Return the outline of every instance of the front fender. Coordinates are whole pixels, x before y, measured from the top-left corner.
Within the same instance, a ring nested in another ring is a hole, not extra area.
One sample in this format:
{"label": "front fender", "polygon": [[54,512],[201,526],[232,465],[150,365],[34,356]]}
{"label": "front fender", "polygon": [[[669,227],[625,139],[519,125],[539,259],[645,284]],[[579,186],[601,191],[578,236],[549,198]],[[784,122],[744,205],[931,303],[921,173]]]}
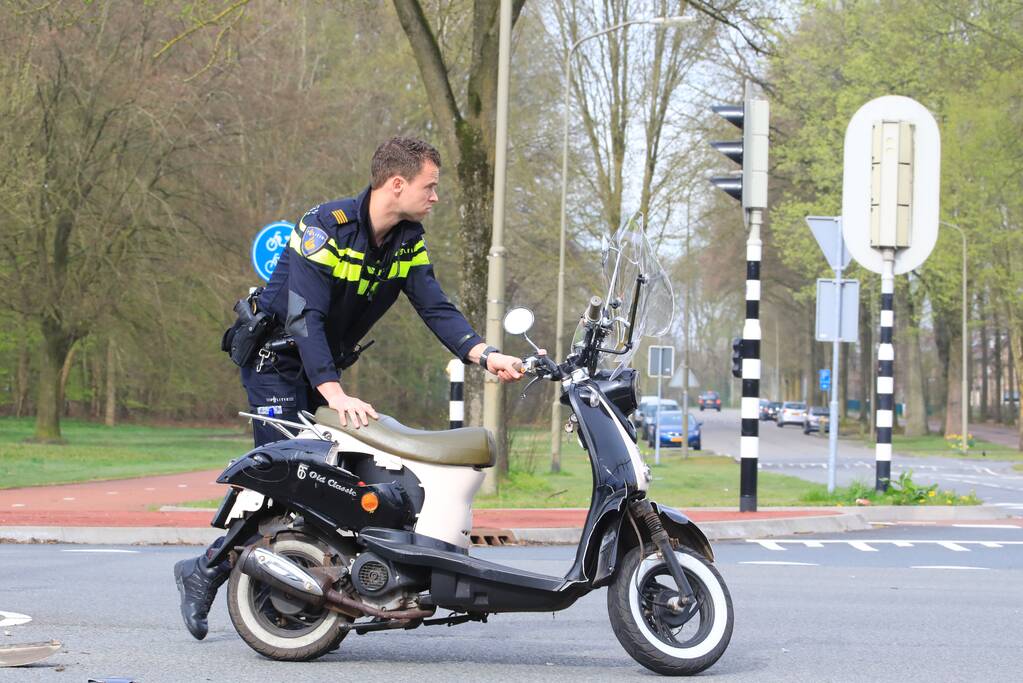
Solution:
{"label": "front fender", "polygon": [[651,501],[652,507],[658,514],[665,529],[669,536],[699,552],[710,562],[714,561],[713,551],[710,542],[700,528],[683,513],[677,509]]}

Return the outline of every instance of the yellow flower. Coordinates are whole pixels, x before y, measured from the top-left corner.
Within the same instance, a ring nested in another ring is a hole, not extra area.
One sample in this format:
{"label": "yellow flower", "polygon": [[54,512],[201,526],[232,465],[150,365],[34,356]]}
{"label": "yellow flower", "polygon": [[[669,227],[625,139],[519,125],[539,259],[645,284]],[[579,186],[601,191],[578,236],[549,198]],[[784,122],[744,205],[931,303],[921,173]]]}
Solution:
{"label": "yellow flower", "polygon": [[931,490],[928,495],[933,498],[936,494],[937,493],[933,490]]}

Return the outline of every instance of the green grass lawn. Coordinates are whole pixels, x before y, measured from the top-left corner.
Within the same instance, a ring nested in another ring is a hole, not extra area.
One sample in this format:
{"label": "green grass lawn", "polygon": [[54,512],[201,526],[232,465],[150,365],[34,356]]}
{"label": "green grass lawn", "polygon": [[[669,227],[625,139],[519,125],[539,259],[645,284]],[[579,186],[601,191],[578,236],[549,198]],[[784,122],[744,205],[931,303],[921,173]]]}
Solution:
{"label": "green grass lawn", "polygon": [[896,434],[893,438],[893,449],[896,453],[913,456],[934,456],[956,458],[962,458],[981,461],[986,460],[998,460],[1023,461],[1023,453],[1016,448],[978,439],[973,439],[973,443],[965,457],[959,450],[957,441],[951,447],[941,434],[935,434],[917,437],[907,437]]}
{"label": "green grass lawn", "polygon": [[[0,488],[135,477],[224,467],[227,461],[247,451],[251,442],[247,430],[209,429],[123,425],[113,428],[93,423],[71,420],[62,422],[66,445],[51,445],[24,443],[32,435],[32,420],[4,418],[0,420]],[[498,495],[477,496],[476,507],[587,507],[591,495],[591,469],[587,457],[573,436],[564,440],[560,473],[550,473],[549,431],[520,429],[511,433],[511,472],[501,480]],[[695,453],[683,460],[680,449],[662,449],[661,466],[653,466],[653,453],[647,453],[654,479],[649,494],[667,505],[682,507],[738,506],[739,466],[732,458]],[[825,486],[784,475],[762,472],[758,475],[758,505],[779,506],[854,504],[857,497],[866,497],[866,485],[826,495]],[[938,503],[952,497],[955,503],[972,502],[951,493],[919,502]],[[215,507],[219,500],[187,503],[199,507]],[[873,503],[897,502],[878,499]]]}
{"label": "green grass lawn", "polygon": [[62,420],[62,430],[66,443],[62,445],[25,443],[33,432],[34,422],[30,419],[0,418],[0,489],[39,485],[166,474],[224,467],[229,460],[242,454],[250,448],[251,438],[247,430],[211,429],[125,425],[109,428],[101,424],[74,420]]}

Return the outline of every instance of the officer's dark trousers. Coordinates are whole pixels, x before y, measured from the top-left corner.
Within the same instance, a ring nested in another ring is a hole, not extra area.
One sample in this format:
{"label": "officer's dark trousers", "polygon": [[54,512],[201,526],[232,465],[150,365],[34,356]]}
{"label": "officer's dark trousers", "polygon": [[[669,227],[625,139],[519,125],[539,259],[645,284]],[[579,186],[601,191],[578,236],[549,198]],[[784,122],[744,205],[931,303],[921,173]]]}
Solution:
{"label": "officer's dark trousers", "polygon": [[[312,412],[326,403],[321,394],[309,384],[296,355],[281,354],[273,364],[267,363],[257,370],[257,362],[241,368],[241,381],[247,393],[251,413],[275,417],[298,422],[298,411],[303,410]],[[284,438],[281,432],[266,423],[253,419],[254,446],[258,447]]]}
{"label": "officer's dark trousers", "polygon": [[[266,363],[257,371],[257,362],[241,368],[241,381],[247,393],[251,413],[276,417],[297,422],[300,409],[313,412],[326,402],[316,389],[311,386],[301,368],[300,361],[297,356],[281,354],[274,363]],[[266,423],[252,419],[254,446],[258,447],[284,438],[282,433]],[[207,559],[211,558],[223,543],[224,537],[220,536],[206,551]]]}

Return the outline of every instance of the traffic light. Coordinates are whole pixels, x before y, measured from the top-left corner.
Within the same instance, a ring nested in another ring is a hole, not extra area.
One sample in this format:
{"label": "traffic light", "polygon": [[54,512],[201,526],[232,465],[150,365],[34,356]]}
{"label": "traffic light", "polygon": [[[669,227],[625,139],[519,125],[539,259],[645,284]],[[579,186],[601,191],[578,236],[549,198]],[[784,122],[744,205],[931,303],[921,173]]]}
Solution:
{"label": "traffic light", "polygon": [[732,373],[735,378],[742,378],[743,345],[743,338],[734,338],[732,342]]}
{"label": "traffic light", "polygon": [[710,145],[741,167],[741,171],[730,175],[711,177],[711,183],[742,203],[743,209],[767,209],[768,148],[769,128],[769,105],[766,100],[750,98],[741,105],[719,105],[712,107],[713,111],[743,131],[742,141],[711,141]]}

